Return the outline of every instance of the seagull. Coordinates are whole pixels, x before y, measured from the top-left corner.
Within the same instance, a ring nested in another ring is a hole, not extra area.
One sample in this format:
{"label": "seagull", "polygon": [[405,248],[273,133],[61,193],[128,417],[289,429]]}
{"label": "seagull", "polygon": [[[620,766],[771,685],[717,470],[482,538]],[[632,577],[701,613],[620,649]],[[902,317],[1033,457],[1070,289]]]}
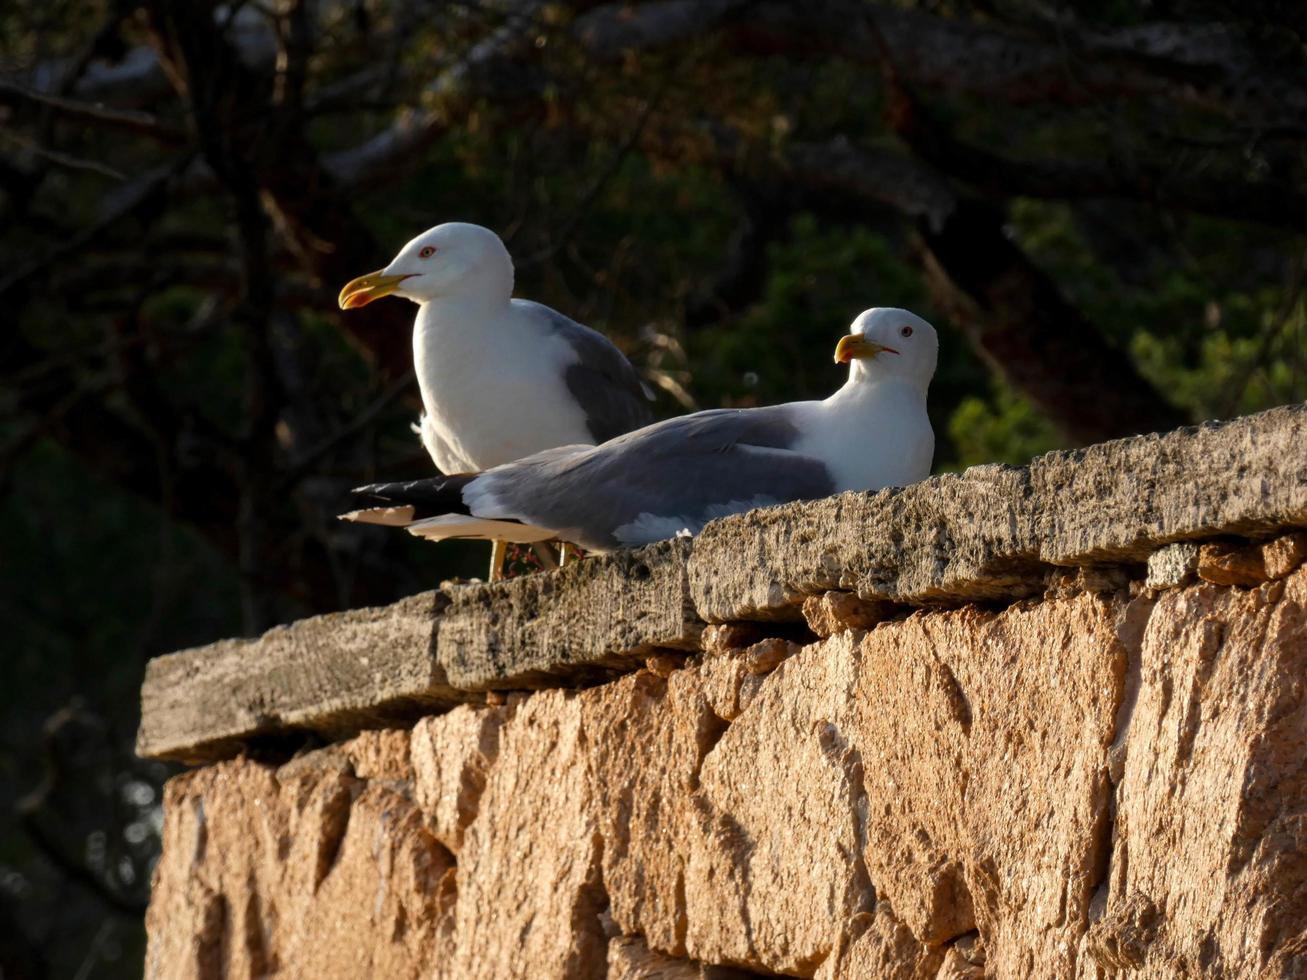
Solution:
{"label": "seagull", "polygon": [[[339,306],[348,311],[393,294],[419,304],[413,335],[414,364],[424,408],[416,430],[438,470],[447,475],[486,470],[560,446],[593,446],[652,422],[651,396],[626,358],[605,336],[540,303],[513,298],[514,266],[504,242],[491,230],[475,224],[452,222],[438,225],[408,242],[385,268],[352,280],[340,291]],[[353,518],[370,523],[408,524],[412,512],[403,505],[372,510]],[[500,577],[506,547],[502,539],[494,539],[490,580]]]}
{"label": "seagull", "polygon": [[850,365],[846,383],[827,399],[756,408],[707,410],[663,421],[593,446],[561,446],[488,470],[407,483],[374,484],[355,491],[365,502],[382,507],[409,507],[408,531],[423,538],[483,537],[525,542],[558,538],[600,553],[698,532],[708,520],[765,506],[917,482],[929,474],[935,441],[926,408],[927,392],[937,363],[938,341],[934,328],[922,318],[903,309],[875,308],[861,313],[835,348],[835,363]]}

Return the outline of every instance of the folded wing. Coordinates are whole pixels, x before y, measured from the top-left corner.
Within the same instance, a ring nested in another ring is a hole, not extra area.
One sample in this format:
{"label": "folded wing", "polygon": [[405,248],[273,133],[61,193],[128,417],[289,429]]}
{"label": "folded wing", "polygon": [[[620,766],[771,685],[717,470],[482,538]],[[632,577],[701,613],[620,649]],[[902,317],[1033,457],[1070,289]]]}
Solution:
{"label": "folded wing", "polygon": [[824,462],[792,451],[799,433],[794,414],[803,406],[786,405],[769,408],[708,411],[666,421],[617,438],[596,447],[574,446],[554,449],[475,475],[364,488],[371,502],[388,507],[414,506],[412,531],[426,537],[497,537],[510,540],[540,540],[554,536],[600,551],[646,543],[701,529],[711,519],[768,505],[829,495],[835,486]]}

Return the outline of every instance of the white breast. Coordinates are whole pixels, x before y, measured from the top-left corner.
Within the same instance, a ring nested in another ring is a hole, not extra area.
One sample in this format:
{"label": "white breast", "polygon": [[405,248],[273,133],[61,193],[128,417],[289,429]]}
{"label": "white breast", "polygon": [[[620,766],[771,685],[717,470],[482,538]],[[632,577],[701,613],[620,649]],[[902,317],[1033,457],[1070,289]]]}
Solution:
{"label": "white breast", "polygon": [[498,315],[487,317],[482,311],[452,309],[431,302],[420,308],[414,331],[414,361],[429,426],[436,439],[423,439],[437,466],[446,473],[485,469],[560,445],[593,443],[583,412],[567,390],[563,371],[572,354],[560,339],[532,330],[517,321],[517,311],[507,306]]}
{"label": "white breast", "polygon": [[795,451],[823,460],[832,474],[836,492],[879,489],[890,486],[904,486],[928,477],[933,459],[934,439],[926,409],[924,394],[905,382],[889,381],[871,385],[848,386],[824,402],[805,403],[804,433],[794,447]]}

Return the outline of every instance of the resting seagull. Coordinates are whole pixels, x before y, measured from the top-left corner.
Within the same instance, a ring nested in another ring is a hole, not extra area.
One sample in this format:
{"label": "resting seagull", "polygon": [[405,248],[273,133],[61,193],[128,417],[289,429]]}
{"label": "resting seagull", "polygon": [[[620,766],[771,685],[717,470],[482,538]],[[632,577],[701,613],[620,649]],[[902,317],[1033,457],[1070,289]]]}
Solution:
{"label": "resting seagull", "polygon": [[375,484],[355,491],[366,501],[383,506],[405,505],[414,508],[410,532],[426,538],[489,537],[525,542],[559,538],[599,552],[640,545],[700,529],[712,519],[769,505],[916,482],[929,474],[935,442],[926,409],[927,390],[936,366],[938,342],[934,328],[922,318],[902,309],[878,308],[863,312],[835,348],[835,362],[850,364],[847,382],[828,399],[757,408],[708,410],[661,422],[592,447],[567,445],[488,470],[410,483]]}
{"label": "resting seagull", "polygon": [[[403,297],[419,304],[413,335],[414,364],[425,410],[416,429],[438,469],[446,474],[486,470],[559,446],[597,445],[652,421],[648,394],[630,363],[606,337],[541,304],[512,297],[515,267],[500,236],[479,225],[453,222],[436,226],[406,244],[386,268],[351,281],[340,291],[339,307],[354,310],[388,294]],[[360,513],[356,518],[365,522],[406,525],[412,518],[412,510],[400,502],[396,507]],[[505,554],[502,539],[496,539],[489,577],[498,578]]]}

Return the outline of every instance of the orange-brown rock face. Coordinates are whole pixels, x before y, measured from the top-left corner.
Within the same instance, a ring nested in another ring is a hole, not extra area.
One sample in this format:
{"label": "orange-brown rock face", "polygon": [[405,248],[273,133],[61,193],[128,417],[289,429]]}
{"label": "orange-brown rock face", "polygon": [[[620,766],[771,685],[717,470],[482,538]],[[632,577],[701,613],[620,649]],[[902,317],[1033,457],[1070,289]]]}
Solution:
{"label": "orange-brown rock face", "polygon": [[1122,707],[1127,719],[1117,793],[1117,813],[1104,911],[1085,942],[1092,959],[1104,966],[1129,966],[1133,976],[1303,976],[1307,967],[1307,569],[1287,579],[1244,590],[1200,586],[1164,596],[1144,629],[1138,664],[1137,693]]}
{"label": "orange-brown rock face", "polygon": [[826,978],[1237,977],[1307,976],[1307,568],[1250,588],[1202,583],[1168,591],[1060,592],[998,608],[919,612],[859,630],[832,597],[818,610],[829,637],[802,647],[775,638],[745,645],[714,642],[673,670],[674,660],[581,690],[545,690],[423,719],[412,729],[366,734],[277,767],[241,758],[176,777],[168,789],[164,847],[149,917],[149,977],[728,978],[760,973]]}
{"label": "orange-brown rock face", "polygon": [[167,858],[159,863],[147,925],[151,937],[145,972],[151,977],[422,977],[436,975],[449,947],[454,911],[455,863],[451,854],[425,828],[421,813],[410,801],[411,772],[405,733],[362,735],[352,743],[276,769],[245,761],[225,762],[174,779],[168,786],[164,835]]}

